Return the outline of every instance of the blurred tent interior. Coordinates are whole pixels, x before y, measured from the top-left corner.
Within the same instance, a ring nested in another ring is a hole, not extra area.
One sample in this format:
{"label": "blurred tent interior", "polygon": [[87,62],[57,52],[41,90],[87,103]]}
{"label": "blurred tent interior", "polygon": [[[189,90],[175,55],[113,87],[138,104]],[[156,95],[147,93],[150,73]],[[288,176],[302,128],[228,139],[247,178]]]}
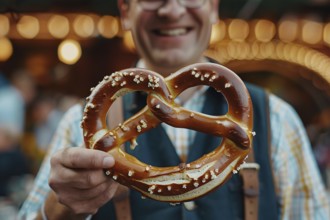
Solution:
{"label": "blurred tent interior", "polygon": [[[328,154],[325,163],[326,175],[330,182],[330,137],[324,138],[324,134],[329,134],[330,124],[330,0],[221,0],[220,7],[220,22],[215,25],[207,55],[217,60],[235,71],[244,79],[258,84],[270,90],[292,104],[301,117],[307,129],[317,155],[317,149],[320,145],[326,147]],[[102,79],[104,75],[129,66],[134,62],[137,57],[134,50],[134,44],[129,35],[121,29],[115,0],[69,0],[0,0],[0,70],[7,78],[17,67],[22,67],[28,70],[34,78],[41,93],[57,91],[63,94],[81,98],[88,95],[89,89]],[[76,57],[66,56],[65,47],[72,47],[71,51],[77,51]],[[33,140],[26,148],[30,155],[34,154]]]}
{"label": "blurred tent interior", "polygon": [[[87,0],[72,0],[68,1],[62,0],[1,0],[0,12],[43,12],[83,12],[96,13],[100,15],[111,15],[118,16],[117,4],[115,0],[110,1],[108,0],[95,0],[91,1]],[[284,12],[296,10],[301,10],[314,8],[318,8],[326,13],[327,0],[276,0],[278,1],[270,0],[237,0],[233,1],[229,0],[222,0],[220,10],[221,14],[226,17],[237,17],[243,14],[243,10],[252,17],[256,17],[268,14],[279,16]]]}

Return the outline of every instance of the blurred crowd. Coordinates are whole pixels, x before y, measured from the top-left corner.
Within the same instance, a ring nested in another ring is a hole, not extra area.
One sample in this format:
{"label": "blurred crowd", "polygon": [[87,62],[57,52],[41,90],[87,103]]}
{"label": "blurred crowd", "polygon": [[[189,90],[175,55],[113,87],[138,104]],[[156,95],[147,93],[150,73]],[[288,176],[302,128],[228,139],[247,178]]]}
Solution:
{"label": "blurred crowd", "polygon": [[320,114],[315,117],[314,121],[311,125],[307,127],[307,131],[308,131],[315,155],[317,161],[321,172],[322,177],[328,189],[330,190],[330,109],[324,109]]}
{"label": "blurred crowd", "polygon": [[23,69],[19,69],[8,75],[0,73],[0,174],[0,219],[16,219],[16,215],[19,208],[28,193],[33,182],[34,177],[39,167],[45,153],[48,145],[63,114],[69,107],[77,102],[79,98],[61,94],[57,92],[49,92],[41,91],[33,78],[29,72]]}

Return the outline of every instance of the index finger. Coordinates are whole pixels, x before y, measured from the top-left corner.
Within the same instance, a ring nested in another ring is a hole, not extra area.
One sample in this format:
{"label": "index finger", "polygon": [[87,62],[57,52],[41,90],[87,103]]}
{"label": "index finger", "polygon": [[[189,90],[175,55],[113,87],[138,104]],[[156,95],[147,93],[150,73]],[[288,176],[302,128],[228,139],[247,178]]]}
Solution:
{"label": "index finger", "polygon": [[114,159],[111,155],[107,153],[102,151],[84,148],[76,147],[70,147],[72,148],[67,148],[63,149],[59,156],[60,163],[64,166],[68,168],[79,169],[102,169],[111,168],[115,164],[115,160]]}

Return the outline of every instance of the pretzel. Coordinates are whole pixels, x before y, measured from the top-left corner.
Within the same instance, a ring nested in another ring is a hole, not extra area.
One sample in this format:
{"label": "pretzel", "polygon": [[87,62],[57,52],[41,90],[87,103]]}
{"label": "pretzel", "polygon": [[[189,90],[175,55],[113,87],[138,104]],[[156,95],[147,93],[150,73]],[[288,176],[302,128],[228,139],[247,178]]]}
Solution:
{"label": "pretzel", "polygon": [[[107,152],[113,156],[116,162],[113,168],[104,173],[121,184],[141,192],[143,196],[160,201],[175,203],[193,200],[210,192],[226,182],[245,160],[251,148],[252,140],[253,109],[250,96],[244,84],[235,73],[224,67],[217,64],[201,63],[188,66],[165,78],[153,71],[142,69],[132,68],[116,72],[108,76],[93,89],[85,107],[82,125],[86,147]],[[120,146],[129,140],[133,149],[136,145],[137,136],[159,125],[162,121],[174,127],[187,128],[217,136],[222,137],[222,141],[215,150],[190,163],[182,163],[177,166],[169,167],[157,167],[146,164],[124,151]],[[200,85],[204,85],[212,87],[217,91],[222,93],[228,102],[228,111],[225,115],[217,116],[212,116],[188,110],[175,103],[174,99],[186,89]],[[133,91],[143,91],[148,93],[147,104],[142,110],[110,131],[106,124],[106,117],[108,110],[114,101],[125,94]]]}

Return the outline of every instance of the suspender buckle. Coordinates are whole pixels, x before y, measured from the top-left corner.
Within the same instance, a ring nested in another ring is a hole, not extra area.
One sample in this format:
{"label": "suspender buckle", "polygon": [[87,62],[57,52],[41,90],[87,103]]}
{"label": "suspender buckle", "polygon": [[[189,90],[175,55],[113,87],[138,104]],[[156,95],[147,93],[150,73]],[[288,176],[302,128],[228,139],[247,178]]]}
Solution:
{"label": "suspender buckle", "polygon": [[258,163],[250,162],[242,164],[239,168],[240,170],[240,175],[242,176],[243,180],[243,191],[246,197],[249,198],[257,198],[259,194],[259,191],[258,172],[260,168],[260,166]]}
{"label": "suspender buckle", "polygon": [[258,171],[260,169],[260,165],[257,163],[255,163],[251,162],[253,163],[246,162],[248,163],[244,163],[239,166],[239,168],[240,170],[245,169],[253,169]]}

